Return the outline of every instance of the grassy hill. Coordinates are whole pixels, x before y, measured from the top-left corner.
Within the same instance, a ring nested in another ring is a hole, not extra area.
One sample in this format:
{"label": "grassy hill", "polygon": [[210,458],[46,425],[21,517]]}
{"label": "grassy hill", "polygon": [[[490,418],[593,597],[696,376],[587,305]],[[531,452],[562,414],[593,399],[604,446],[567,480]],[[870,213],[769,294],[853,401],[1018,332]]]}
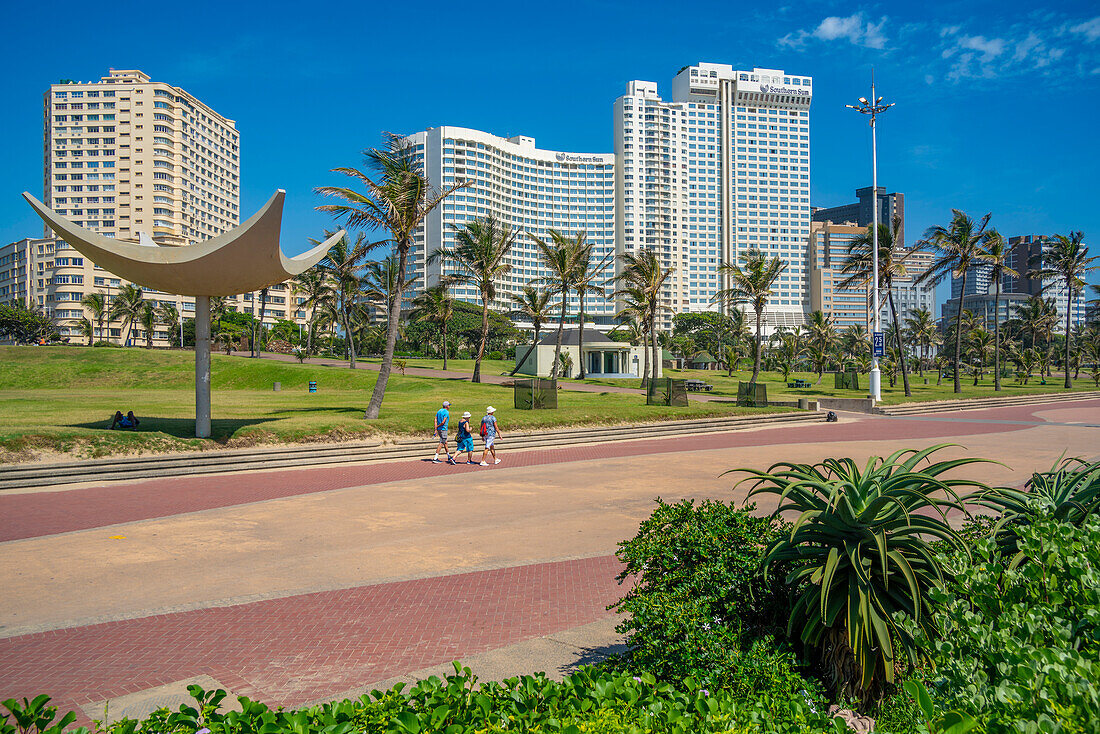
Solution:
{"label": "grassy hill", "polygon": [[[376,379],[376,372],[217,354],[212,357],[212,440],[193,439],[193,354],[189,352],[77,347],[0,347],[0,460],[23,460],[45,451],[83,457],[144,451],[166,451],[290,441],[431,435],[434,412],[445,398],[453,403],[452,416],[468,410],[479,419],[488,404],[494,405],[504,432],[542,427],[608,424],[766,412],[723,404],[693,404],[685,408],[646,407],[643,396],[632,394],[560,392],[558,411],[514,411],[512,388],[435,377],[391,376],[381,419],[369,422],[362,417]],[[115,410],[133,410],[142,421],[139,432],[106,430]],[[312,395],[306,390],[309,380],[318,381],[319,391]],[[281,382],[281,392],[272,391],[275,381]]]}

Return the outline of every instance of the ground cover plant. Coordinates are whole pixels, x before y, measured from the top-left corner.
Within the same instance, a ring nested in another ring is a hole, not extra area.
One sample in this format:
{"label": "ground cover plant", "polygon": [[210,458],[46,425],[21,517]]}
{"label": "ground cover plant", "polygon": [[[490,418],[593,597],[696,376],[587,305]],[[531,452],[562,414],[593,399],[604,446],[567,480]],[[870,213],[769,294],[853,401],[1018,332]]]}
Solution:
{"label": "ground cover plant", "polygon": [[[455,673],[442,679],[434,676],[419,682],[406,691],[403,682],[386,691],[375,691],[356,700],[346,700],[298,710],[275,709],[240,696],[240,711],[220,711],[225,691],[204,691],[196,685],[188,688],[196,701],[177,710],[159,709],[141,722],[124,719],[99,730],[113,734],[348,734],[355,732],[401,734],[480,732],[558,732],[565,734],[662,731],[668,734],[722,732],[729,734],[812,734],[843,731],[828,716],[801,700],[764,699],[744,704],[721,690],[710,691],[691,678],[671,684],[646,674],[636,676],[583,669],[559,682],[539,674],[480,684],[470,670],[455,663]],[[59,734],[71,715],[56,721],[44,695],[31,702],[3,701],[10,714],[1,714],[0,734]],[[87,730],[77,730],[72,734],[86,734]]]}
{"label": "ground cover plant", "polygon": [[[376,380],[377,372],[237,356],[212,355],[213,440],[193,439],[193,357],[189,352],[75,347],[0,347],[0,458],[27,458],[41,450],[60,451],[83,457],[142,451],[184,450],[288,441],[427,437],[433,426],[432,417],[444,399],[479,416],[489,404],[497,407],[501,423],[514,431],[546,427],[597,425],[763,413],[769,410],[694,402],[686,407],[646,406],[643,394],[560,392],[558,411],[514,411],[511,387],[416,375],[393,375],[388,391],[391,396],[377,421],[363,420],[363,408]],[[116,410],[133,410],[142,421],[140,431],[108,431],[109,420]],[[318,393],[310,394],[306,387],[311,380],[319,383]],[[281,383],[281,391],[273,391],[274,382]]]}

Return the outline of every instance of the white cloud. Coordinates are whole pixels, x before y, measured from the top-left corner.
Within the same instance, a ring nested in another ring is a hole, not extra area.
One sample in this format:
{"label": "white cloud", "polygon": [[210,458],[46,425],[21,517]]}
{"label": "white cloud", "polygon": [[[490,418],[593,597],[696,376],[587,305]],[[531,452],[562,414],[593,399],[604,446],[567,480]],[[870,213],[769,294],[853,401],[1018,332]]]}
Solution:
{"label": "white cloud", "polygon": [[1070,31],[1075,34],[1079,34],[1084,36],[1086,41],[1090,43],[1097,41],[1100,37],[1100,15],[1084,22],[1071,27]]}
{"label": "white cloud", "polygon": [[845,40],[854,45],[877,49],[885,48],[887,40],[883,30],[888,19],[884,16],[876,23],[866,19],[861,11],[845,17],[835,16],[826,17],[812,31],[800,30],[780,38],[778,42],[780,46],[801,47],[811,38],[824,42]]}
{"label": "white cloud", "polygon": [[982,61],[991,61],[1002,53],[1005,48],[1005,41],[999,38],[987,39],[983,36],[979,35],[977,36],[962,36],[959,41],[959,45],[964,48],[977,51],[983,54]]}

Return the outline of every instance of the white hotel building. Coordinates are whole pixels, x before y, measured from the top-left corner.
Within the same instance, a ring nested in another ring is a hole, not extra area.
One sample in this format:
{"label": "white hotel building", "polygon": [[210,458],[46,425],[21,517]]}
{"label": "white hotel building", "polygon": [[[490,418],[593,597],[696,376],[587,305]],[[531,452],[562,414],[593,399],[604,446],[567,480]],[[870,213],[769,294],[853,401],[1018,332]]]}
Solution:
{"label": "white hotel building", "polygon": [[656,250],[665,265],[677,269],[666,291],[664,328],[669,328],[674,313],[714,310],[713,295],[727,284],[717,270],[722,262],[737,262],[739,254],[754,247],[787,263],[765,316],[767,327],[802,325],[808,305],[807,244],[811,216],[810,205],[809,109],[812,96],[812,78],[768,69],[736,70],[730,65],[703,63],[681,69],[672,82],[672,101],[661,100],[654,82],[632,81],[614,105],[614,143],[617,162],[616,181],[617,252]]}
{"label": "white hotel building", "polygon": [[[443,272],[451,272],[441,259],[426,261],[441,246],[453,247],[455,233],[467,221],[490,214],[519,232],[508,259],[512,269],[498,285],[499,300],[492,307],[505,311],[511,310],[511,297],[532,281],[546,274],[538,262],[538,251],[528,233],[548,242],[551,228],[571,237],[584,230],[587,241],[593,244],[595,262],[615,251],[614,200],[615,155],[553,151],[536,148],[534,138],[522,136],[503,138],[488,133],[460,127],[441,126],[407,136],[423,166],[428,179],[443,188],[465,180],[470,184],[449,197],[429,215],[414,240],[409,267],[411,273],[421,278],[415,290],[436,284]],[[611,324],[615,312],[612,300],[598,295],[586,299],[585,316],[597,323]],[[473,286],[456,286],[451,293],[460,300],[480,304],[479,292]],[[569,311],[576,314],[580,304],[575,295],[570,297]],[[613,264],[605,270],[608,279],[614,276]]]}

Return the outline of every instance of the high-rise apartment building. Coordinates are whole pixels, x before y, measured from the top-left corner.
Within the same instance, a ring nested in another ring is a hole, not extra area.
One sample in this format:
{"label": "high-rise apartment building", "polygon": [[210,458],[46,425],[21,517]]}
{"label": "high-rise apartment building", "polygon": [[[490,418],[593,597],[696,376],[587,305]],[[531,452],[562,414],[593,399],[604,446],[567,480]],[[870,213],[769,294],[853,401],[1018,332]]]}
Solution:
{"label": "high-rise apartment building", "polygon": [[[155,81],[139,70],[112,70],[98,81],[82,82],[67,80],[51,85],[44,97],[44,203],[75,223],[105,236],[157,246],[185,246],[217,236],[240,224],[240,139],[235,124],[181,88]],[[75,341],[82,337],[81,320],[91,316],[80,303],[86,294],[100,291],[110,302],[126,282],[90,262],[47,229],[43,239],[23,239],[0,249],[0,302],[15,301],[38,307],[56,317],[61,335]],[[270,321],[281,319],[304,321],[306,314],[288,283],[271,287],[263,315]],[[194,315],[194,299],[144,288],[145,301],[173,304],[184,319]],[[229,309],[258,314],[258,294],[242,294],[228,299]],[[116,320],[95,329],[94,339],[119,340],[126,329]],[[161,325],[155,333],[154,345],[167,346],[170,338]],[[131,340],[143,344],[145,335],[139,325],[131,330]]]}
{"label": "high-rise apartment building", "polygon": [[[852,241],[867,232],[867,227],[850,221],[841,223],[813,221],[810,226],[808,255],[810,310],[822,310],[826,316],[830,316],[838,329],[857,324],[871,331],[868,282],[841,286],[851,275],[843,272]],[[909,251],[902,249],[906,275],[894,278],[891,289],[895,308],[902,324],[920,308],[935,316],[935,289],[926,283],[917,285],[916,280],[931,266],[935,258],[932,253],[924,251]],[[882,292],[881,297],[880,320],[884,327],[892,323],[888,294]]]}
{"label": "high-rise apartment building", "polygon": [[[1005,275],[1002,279],[1002,291],[1030,295],[1041,295],[1045,298],[1053,298],[1059,314],[1059,330],[1063,332],[1066,317],[1067,289],[1063,279],[1056,277],[1032,277],[1031,272],[1044,267],[1043,256],[1050,246],[1049,237],[1042,235],[1021,235],[1008,237],[1008,266],[1019,274],[1015,276]],[[1070,317],[1072,326],[1086,322],[1087,299],[1078,294],[1073,300]]]}
{"label": "high-rise apartment building", "polygon": [[[868,186],[855,190],[857,202],[839,206],[813,209],[812,220],[818,222],[854,222],[860,226],[867,227],[873,225],[873,213],[874,207],[872,187]],[[906,242],[904,225],[905,221],[904,194],[896,192],[888,193],[884,187],[877,187],[877,202],[879,210],[879,223],[891,225],[896,215],[900,221],[898,240],[903,246]]]}
{"label": "high-rise apartment building", "polygon": [[715,309],[713,296],[730,282],[719,270],[720,264],[737,262],[741,254],[754,248],[782,259],[787,265],[764,316],[768,328],[803,324],[808,303],[806,252],[810,220],[809,190],[810,174],[809,108],[812,96],[812,78],[769,69],[736,70],[730,65],[702,63],[682,68],[673,80],[671,102],[660,99],[655,82],[631,81],[613,109],[616,168],[616,249],[619,254],[649,249],[676,271],[662,295],[667,311],[662,328],[669,328],[672,314]]}
{"label": "high-rise apartment building", "polygon": [[[442,275],[455,270],[443,259],[428,260],[441,246],[454,247],[455,233],[469,220],[490,215],[519,232],[507,259],[512,269],[498,282],[498,301],[492,307],[509,311],[511,296],[520,292],[523,286],[549,274],[541,267],[532,235],[548,242],[553,229],[571,238],[584,231],[587,242],[594,244],[593,264],[615,252],[614,181],[615,158],[612,154],[567,152],[538,149],[532,137],[518,136],[506,139],[477,130],[443,125],[407,136],[429,180],[445,187],[465,180],[469,185],[449,197],[429,215],[415,237],[409,263],[409,274],[420,278],[416,291],[437,283]],[[596,294],[588,296],[584,305],[585,317],[600,323],[611,323],[615,313],[613,299]],[[451,292],[457,299],[480,304],[480,293],[470,285],[455,286]],[[609,262],[597,286],[615,275],[614,264]],[[575,295],[570,296],[569,313],[577,313],[581,304]]]}
{"label": "high-rise apartment building", "polygon": [[239,166],[240,139],[233,121],[222,116],[181,88],[155,81],[139,70],[114,70],[94,83],[65,81],[51,86],[44,99],[45,146],[43,202],[78,224],[111,237],[137,240],[142,232],[161,244],[189,244],[215,237],[239,224],[240,171]]}

